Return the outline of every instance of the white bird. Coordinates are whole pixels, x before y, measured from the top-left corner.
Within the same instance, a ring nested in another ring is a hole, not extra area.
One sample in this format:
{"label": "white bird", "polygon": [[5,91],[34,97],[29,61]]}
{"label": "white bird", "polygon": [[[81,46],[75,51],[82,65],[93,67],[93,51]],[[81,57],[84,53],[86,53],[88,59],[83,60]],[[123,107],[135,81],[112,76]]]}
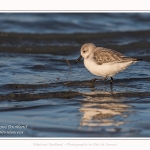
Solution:
{"label": "white bird", "polygon": [[[82,46],[80,51],[81,53],[80,57],[77,59],[75,63],[77,63],[83,56],[84,60],[84,64],[87,69],[93,74],[97,76],[101,76],[104,77],[104,80],[107,80],[109,76],[111,78],[110,82],[112,85],[113,81],[113,76],[118,73],[124,70],[129,66],[132,64],[133,64],[140,60],[140,59],[133,58],[127,57],[120,53],[111,49],[109,49],[102,47],[97,47],[92,43],[87,43]],[[94,79],[90,81],[93,83],[99,79],[94,78]]]}

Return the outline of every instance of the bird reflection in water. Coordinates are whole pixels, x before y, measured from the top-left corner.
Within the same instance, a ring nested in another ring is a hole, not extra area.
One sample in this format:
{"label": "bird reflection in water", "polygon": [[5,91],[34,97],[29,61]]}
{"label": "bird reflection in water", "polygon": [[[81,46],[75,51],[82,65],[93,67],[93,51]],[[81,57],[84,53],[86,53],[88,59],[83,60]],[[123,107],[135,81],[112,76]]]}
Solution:
{"label": "bird reflection in water", "polygon": [[[123,118],[127,117],[130,110],[127,108],[131,108],[132,107],[124,103],[120,100],[122,98],[112,97],[110,94],[112,93],[104,92],[95,93],[97,92],[91,92],[89,93],[85,93],[88,95],[87,97],[83,99],[81,107],[79,110],[83,115],[81,119],[80,126],[117,126],[121,125],[125,123]],[[115,119],[115,115],[116,116],[122,117],[119,119]],[[101,94],[106,96],[105,97],[101,96]]]}

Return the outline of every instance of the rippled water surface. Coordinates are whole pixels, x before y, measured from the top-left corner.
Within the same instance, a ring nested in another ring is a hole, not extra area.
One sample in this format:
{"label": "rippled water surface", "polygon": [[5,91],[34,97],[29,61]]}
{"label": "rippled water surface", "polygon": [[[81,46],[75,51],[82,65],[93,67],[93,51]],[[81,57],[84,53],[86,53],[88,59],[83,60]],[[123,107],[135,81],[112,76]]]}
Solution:
{"label": "rippled water surface", "polygon": [[[0,13],[0,98],[0,137],[150,137],[150,44],[150,13],[58,13]],[[143,60],[131,66],[126,70],[114,76],[114,83],[111,87],[109,81],[104,82],[102,78],[93,85],[88,81],[95,78],[84,66],[82,60],[78,64],[74,64],[80,53],[80,47],[86,42],[92,42],[97,46],[101,46],[113,49],[131,57],[142,58]]]}

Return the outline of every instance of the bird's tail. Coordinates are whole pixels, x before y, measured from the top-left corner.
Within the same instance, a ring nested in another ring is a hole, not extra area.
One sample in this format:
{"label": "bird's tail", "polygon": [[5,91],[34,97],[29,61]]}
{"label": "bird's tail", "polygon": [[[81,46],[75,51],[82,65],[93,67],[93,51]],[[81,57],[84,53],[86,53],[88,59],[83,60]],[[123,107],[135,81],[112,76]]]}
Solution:
{"label": "bird's tail", "polygon": [[143,59],[137,58],[133,58],[133,61],[143,61]]}

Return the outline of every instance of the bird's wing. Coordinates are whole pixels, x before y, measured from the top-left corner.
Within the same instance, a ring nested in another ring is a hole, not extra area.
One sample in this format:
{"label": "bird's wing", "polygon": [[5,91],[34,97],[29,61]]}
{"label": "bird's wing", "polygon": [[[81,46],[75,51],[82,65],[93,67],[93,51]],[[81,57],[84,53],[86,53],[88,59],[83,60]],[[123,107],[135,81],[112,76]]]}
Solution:
{"label": "bird's wing", "polygon": [[132,58],[127,57],[120,53],[111,49],[109,49],[101,47],[97,47],[94,52],[93,57],[93,58],[97,64],[101,65],[101,64],[105,63],[114,62],[114,63],[116,62],[120,62],[132,60]]}

